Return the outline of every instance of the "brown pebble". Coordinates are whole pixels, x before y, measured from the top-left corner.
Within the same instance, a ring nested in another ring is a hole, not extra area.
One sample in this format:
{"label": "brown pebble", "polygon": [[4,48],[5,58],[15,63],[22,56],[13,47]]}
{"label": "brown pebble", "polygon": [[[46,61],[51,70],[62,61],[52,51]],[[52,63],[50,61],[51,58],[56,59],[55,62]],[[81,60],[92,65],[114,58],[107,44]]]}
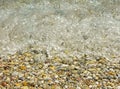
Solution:
{"label": "brown pebble", "polygon": [[3,81],[1,84],[1,85],[5,87],[6,85],[7,87],[7,83]]}

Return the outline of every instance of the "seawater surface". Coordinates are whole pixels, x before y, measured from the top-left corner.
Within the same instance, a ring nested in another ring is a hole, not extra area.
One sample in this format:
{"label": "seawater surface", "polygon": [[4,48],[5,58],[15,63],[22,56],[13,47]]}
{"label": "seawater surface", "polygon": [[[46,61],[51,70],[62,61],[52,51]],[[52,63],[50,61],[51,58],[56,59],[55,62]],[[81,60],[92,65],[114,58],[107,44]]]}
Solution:
{"label": "seawater surface", "polygon": [[64,51],[62,50],[68,50],[73,53],[70,54],[79,56],[81,54],[88,54],[93,55],[104,56],[108,58],[109,59],[113,59],[120,60],[120,0],[0,0],[0,55],[12,54],[13,53],[20,50],[25,50],[25,48],[31,45],[41,49],[43,48],[48,51],[50,55],[53,49],[54,50],[60,55],[58,56],[63,56],[62,52]]}

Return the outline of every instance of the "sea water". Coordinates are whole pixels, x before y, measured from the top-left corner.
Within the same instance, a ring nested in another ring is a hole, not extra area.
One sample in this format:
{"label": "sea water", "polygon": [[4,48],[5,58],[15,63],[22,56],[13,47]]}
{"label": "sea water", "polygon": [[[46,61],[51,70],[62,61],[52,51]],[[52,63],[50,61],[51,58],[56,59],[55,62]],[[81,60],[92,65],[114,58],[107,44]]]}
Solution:
{"label": "sea water", "polygon": [[0,0],[0,55],[3,55],[15,53],[16,51],[23,50],[30,45],[35,46],[39,49],[45,48],[43,49],[47,50],[52,56],[52,50],[56,51],[59,56],[63,56],[63,52],[64,50],[68,50],[73,55],[80,56],[78,55],[84,54],[102,56],[106,57],[111,60],[113,59],[118,60],[120,60],[120,0]]}

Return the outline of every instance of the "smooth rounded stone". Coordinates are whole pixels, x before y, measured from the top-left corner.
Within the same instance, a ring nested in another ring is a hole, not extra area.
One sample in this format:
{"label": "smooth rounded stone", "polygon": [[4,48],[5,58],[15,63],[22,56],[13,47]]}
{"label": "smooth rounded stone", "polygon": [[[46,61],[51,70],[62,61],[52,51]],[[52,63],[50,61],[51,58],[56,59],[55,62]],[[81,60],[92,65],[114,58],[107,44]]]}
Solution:
{"label": "smooth rounded stone", "polygon": [[10,78],[8,76],[6,79],[6,82],[10,82]]}
{"label": "smooth rounded stone", "polygon": [[64,88],[67,89],[68,87],[68,85],[65,85]]}
{"label": "smooth rounded stone", "polygon": [[1,71],[0,76],[3,76],[4,73],[2,72]]}
{"label": "smooth rounded stone", "polygon": [[86,64],[86,60],[84,59],[80,59],[82,60],[79,60],[80,65],[85,65]]}
{"label": "smooth rounded stone", "polygon": [[25,75],[23,73],[19,73],[18,77],[23,77]]}
{"label": "smooth rounded stone", "polygon": [[120,82],[120,74],[118,74],[118,79]]}
{"label": "smooth rounded stone", "polygon": [[87,75],[86,76],[91,74],[92,73],[86,70],[81,74]]}
{"label": "smooth rounded stone", "polygon": [[70,65],[66,64],[61,64],[60,67],[68,67]]}
{"label": "smooth rounded stone", "polygon": [[29,69],[32,67],[32,66],[28,64],[27,66],[26,64],[26,68]]}
{"label": "smooth rounded stone", "polygon": [[30,51],[33,52],[35,54],[39,54],[40,52],[40,50],[37,50],[35,49]]}
{"label": "smooth rounded stone", "polygon": [[107,74],[108,75],[112,77],[115,77],[116,76],[116,72],[112,71],[108,71]]}
{"label": "smooth rounded stone", "polygon": [[80,76],[80,75],[76,73],[77,74],[72,74],[73,77],[79,78]]}
{"label": "smooth rounded stone", "polygon": [[42,84],[42,88],[45,89],[54,89],[56,88],[51,88],[53,87],[46,84]]}
{"label": "smooth rounded stone", "polygon": [[90,68],[87,70],[93,73],[98,72],[97,68]]}
{"label": "smooth rounded stone", "polygon": [[19,74],[19,72],[15,71],[12,73],[12,76],[18,76]]}
{"label": "smooth rounded stone", "polygon": [[6,87],[7,86],[7,82],[5,81],[1,81],[0,84],[1,85],[4,87]]}
{"label": "smooth rounded stone", "polygon": [[97,61],[101,60],[101,57],[100,56],[96,56],[95,59]]}
{"label": "smooth rounded stone", "polygon": [[56,74],[53,76],[56,78],[60,77]]}
{"label": "smooth rounded stone", "polygon": [[40,54],[38,54],[34,56],[34,62],[40,62],[41,59],[40,59],[42,55]]}
{"label": "smooth rounded stone", "polygon": [[35,83],[34,78],[30,79],[29,82],[30,84],[34,84]]}
{"label": "smooth rounded stone", "polygon": [[81,89],[89,89],[89,86],[86,85],[82,85]]}
{"label": "smooth rounded stone", "polygon": [[71,62],[71,64],[78,65],[79,65],[78,61],[73,61],[75,62]]}
{"label": "smooth rounded stone", "polygon": [[28,86],[24,86],[22,87],[20,88],[22,89],[29,89]]}
{"label": "smooth rounded stone", "polygon": [[94,74],[92,75],[93,77],[93,79],[98,80],[100,78]]}
{"label": "smooth rounded stone", "polygon": [[97,62],[97,61],[93,59],[94,60],[90,60],[86,61],[87,66],[88,65],[92,64],[96,64]]}
{"label": "smooth rounded stone", "polygon": [[58,80],[53,81],[56,83],[60,83],[60,81]]}
{"label": "smooth rounded stone", "polygon": [[113,89],[113,87],[109,86],[107,86],[107,89]]}
{"label": "smooth rounded stone", "polygon": [[0,87],[2,89],[7,89],[5,87],[1,86]]}
{"label": "smooth rounded stone", "polygon": [[100,83],[98,82],[94,82],[98,85]]}
{"label": "smooth rounded stone", "polygon": [[93,85],[89,85],[89,87],[90,89],[93,88]]}
{"label": "smooth rounded stone", "polygon": [[63,64],[71,64],[72,62],[71,58],[69,61],[67,58],[63,58],[61,59]]}
{"label": "smooth rounded stone", "polygon": [[32,67],[31,70],[34,71],[35,69],[35,67]]}
{"label": "smooth rounded stone", "polygon": [[114,83],[110,81],[109,83],[108,81],[108,85],[112,87],[116,86],[115,85],[115,83]]}
{"label": "smooth rounded stone", "polygon": [[28,52],[25,52],[22,54],[26,57],[31,57],[33,55],[31,53],[27,51]]}
{"label": "smooth rounded stone", "polygon": [[30,79],[32,78],[29,76],[27,76],[28,81]]}
{"label": "smooth rounded stone", "polygon": [[81,89],[81,87],[77,86],[76,89]]}
{"label": "smooth rounded stone", "polygon": [[76,70],[71,70],[71,71],[73,74],[74,75],[78,73],[78,71]]}
{"label": "smooth rounded stone", "polygon": [[16,70],[18,67],[16,66],[12,69]]}
{"label": "smooth rounded stone", "polygon": [[38,81],[39,86],[40,85],[44,83],[44,80],[40,80],[42,81]]}
{"label": "smooth rounded stone", "polygon": [[70,69],[73,69],[78,70],[79,68],[79,66],[74,65],[70,65]]}
{"label": "smooth rounded stone", "polygon": [[55,89],[63,89],[58,85],[57,86],[56,84]]}
{"label": "smooth rounded stone", "polygon": [[44,64],[43,66],[43,63],[39,63],[38,66],[40,69],[43,68]]}
{"label": "smooth rounded stone", "polygon": [[58,57],[53,57],[55,58],[51,58],[53,62],[54,61],[58,63],[61,63],[62,61],[62,59]]}
{"label": "smooth rounded stone", "polygon": [[23,77],[19,77],[18,80],[22,81],[26,78]]}
{"label": "smooth rounded stone", "polygon": [[24,62],[24,63],[26,66],[29,65],[29,62]]}
{"label": "smooth rounded stone", "polygon": [[27,57],[25,57],[25,61],[31,61],[31,58]]}
{"label": "smooth rounded stone", "polygon": [[120,86],[117,86],[117,89],[120,89]]}
{"label": "smooth rounded stone", "polygon": [[30,64],[34,64],[34,59],[32,57],[29,61]]}
{"label": "smooth rounded stone", "polygon": [[40,69],[39,68],[36,64],[35,69],[36,70]]}
{"label": "smooth rounded stone", "polygon": [[87,79],[93,79],[93,77],[89,76],[87,76]]}

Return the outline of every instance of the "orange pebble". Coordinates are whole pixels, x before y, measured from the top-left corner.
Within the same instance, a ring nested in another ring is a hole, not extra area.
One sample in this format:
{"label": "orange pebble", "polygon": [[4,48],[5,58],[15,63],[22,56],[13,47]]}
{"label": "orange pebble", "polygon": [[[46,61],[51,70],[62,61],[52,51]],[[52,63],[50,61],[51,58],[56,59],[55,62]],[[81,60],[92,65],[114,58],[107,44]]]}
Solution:
{"label": "orange pebble", "polygon": [[1,85],[5,87],[6,85],[7,87],[7,83],[6,82],[2,82]]}
{"label": "orange pebble", "polygon": [[23,84],[23,86],[27,86],[29,84],[25,81],[21,84]]}
{"label": "orange pebble", "polygon": [[21,70],[26,70],[26,66],[23,65],[21,66],[20,67]]}

